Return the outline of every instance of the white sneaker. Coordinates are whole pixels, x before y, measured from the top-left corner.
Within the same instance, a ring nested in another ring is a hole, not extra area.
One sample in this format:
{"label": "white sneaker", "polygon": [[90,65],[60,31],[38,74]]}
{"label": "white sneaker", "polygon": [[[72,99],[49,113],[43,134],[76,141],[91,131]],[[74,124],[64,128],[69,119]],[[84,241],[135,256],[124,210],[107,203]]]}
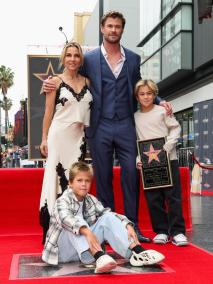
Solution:
{"label": "white sneaker", "polygon": [[96,266],[95,273],[104,273],[109,272],[113,269],[116,268],[117,264],[115,260],[110,256],[106,254],[105,254],[101,256],[96,260]]}
{"label": "white sneaker", "polygon": [[176,245],[177,246],[187,246],[189,243],[187,237],[183,234],[181,233],[177,235],[172,238],[172,243]]}
{"label": "white sneaker", "polygon": [[153,243],[158,244],[167,244],[165,243],[169,242],[168,235],[164,234],[157,234],[153,239]]}
{"label": "white sneaker", "polygon": [[133,253],[130,259],[130,264],[133,266],[143,266],[156,264],[162,261],[165,257],[164,255],[154,250],[146,250],[138,254],[133,251]]}

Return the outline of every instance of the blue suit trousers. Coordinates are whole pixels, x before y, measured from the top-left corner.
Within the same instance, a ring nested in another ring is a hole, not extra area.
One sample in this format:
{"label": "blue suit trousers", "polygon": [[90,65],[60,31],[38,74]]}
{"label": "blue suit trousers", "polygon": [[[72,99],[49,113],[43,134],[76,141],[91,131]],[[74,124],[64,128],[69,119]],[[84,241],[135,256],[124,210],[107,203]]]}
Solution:
{"label": "blue suit trousers", "polygon": [[115,154],[118,159],[121,167],[121,184],[123,193],[123,197],[125,214],[131,221],[137,224],[138,222],[138,212],[139,190],[139,182],[138,173],[136,167],[136,156],[137,152],[136,141],[136,135],[134,123],[132,117],[128,117],[123,119],[113,119],[101,118],[99,122],[94,136],[88,140],[93,162],[94,172],[95,170],[97,197],[102,202],[105,207],[110,207],[114,212],[114,200],[112,178],[113,180],[113,160]]}

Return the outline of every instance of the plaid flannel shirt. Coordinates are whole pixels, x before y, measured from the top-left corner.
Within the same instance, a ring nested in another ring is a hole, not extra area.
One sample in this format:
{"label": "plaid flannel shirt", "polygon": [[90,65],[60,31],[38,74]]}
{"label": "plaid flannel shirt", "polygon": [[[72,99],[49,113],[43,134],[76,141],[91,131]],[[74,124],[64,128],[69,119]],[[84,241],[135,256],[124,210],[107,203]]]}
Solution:
{"label": "plaid flannel shirt", "polygon": [[[107,212],[112,210],[109,208],[104,208],[101,202],[97,200],[97,198],[91,194],[87,194],[83,202],[83,215],[84,219],[77,215],[80,205],[76,197],[70,188],[68,188],[61,197],[56,200],[50,220],[50,226],[48,231],[44,248],[42,255],[42,260],[50,264],[54,265],[58,265],[58,247],[57,242],[60,234],[63,229],[65,229],[77,235],[79,234],[79,229],[83,226],[91,226],[96,222],[98,218]],[[126,216],[120,214],[114,213],[124,224],[125,226],[129,223],[131,223]]]}

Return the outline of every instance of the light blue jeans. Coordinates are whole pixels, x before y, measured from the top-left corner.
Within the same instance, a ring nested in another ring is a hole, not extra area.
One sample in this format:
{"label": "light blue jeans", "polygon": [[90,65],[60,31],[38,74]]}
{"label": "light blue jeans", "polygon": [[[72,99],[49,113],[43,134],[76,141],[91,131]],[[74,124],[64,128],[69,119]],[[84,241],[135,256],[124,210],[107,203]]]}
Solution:
{"label": "light blue jeans", "polygon": [[[114,251],[120,255],[125,258],[130,258],[132,253],[129,247],[131,243],[131,240],[128,240],[127,230],[124,224],[117,218],[113,212],[108,212],[98,218],[97,222],[90,227],[90,230],[94,233],[101,244],[106,240],[110,245]],[[91,263],[95,261],[93,257],[89,251],[89,246],[86,237],[82,235],[76,235],[71,232],[67,230],[63,229],[60,235],[58,240],[59,258],[59,262],[81,261],[83,263],[87,264]]]}

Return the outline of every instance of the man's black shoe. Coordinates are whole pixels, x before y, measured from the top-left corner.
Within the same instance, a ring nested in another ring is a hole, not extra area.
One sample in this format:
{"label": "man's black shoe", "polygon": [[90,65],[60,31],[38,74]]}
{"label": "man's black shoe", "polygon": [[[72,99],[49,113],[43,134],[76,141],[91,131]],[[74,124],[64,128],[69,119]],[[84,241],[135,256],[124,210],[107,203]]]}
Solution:
{"label": "man's black shoe", "polygon": [[137,235],[139,241],[145,243],[150,243],[151,241],[151,239],[147,237],[146,237],[141,233],[140,229],[136,226],[134,226],[135,231]]}

